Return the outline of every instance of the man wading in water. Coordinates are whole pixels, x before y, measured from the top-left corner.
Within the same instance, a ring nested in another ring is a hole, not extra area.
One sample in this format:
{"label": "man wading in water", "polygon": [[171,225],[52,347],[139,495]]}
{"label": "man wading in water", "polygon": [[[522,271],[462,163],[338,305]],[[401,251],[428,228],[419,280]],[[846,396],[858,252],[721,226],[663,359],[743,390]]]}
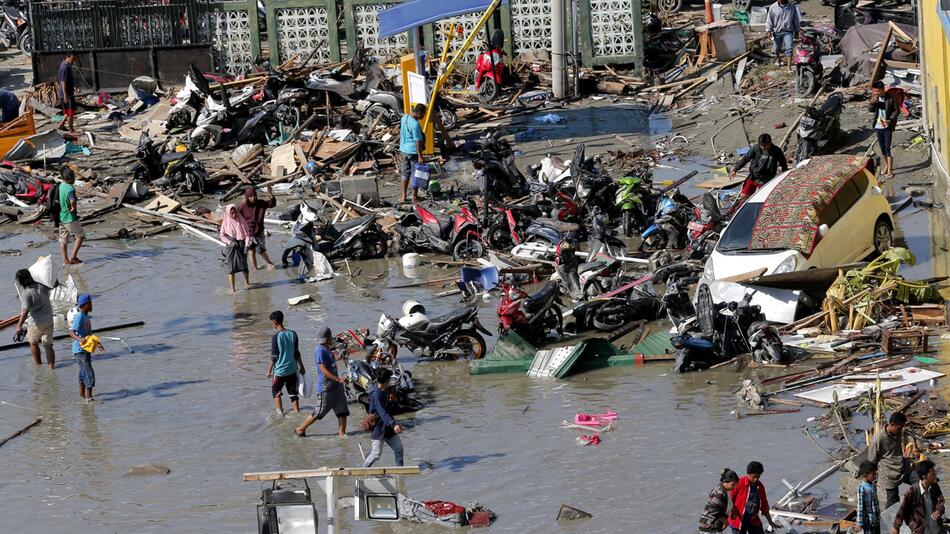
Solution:
{"label": "man wading in water", "polygon": [[[20,296],[22,307],[16,330],[18,337],[22,337],[25,333],[31,349],[32,356],[36,365],[41,365],[40,344],[45,350],[49,369],[53,369],[55,365],[55,352],[53,346],[53,314],[50,293],[51,289],[35,281],[28,269],[20,269],[15,275],[17,284],[22,288]],[[24,333],[23,326],[28,316],[34,319],[32,323]]]}
{"label": "man wading in water", "polygon": [[293,406],[294,412],[299,413],[298,381],[297,373],[305,373],[299,350],[298,337],[295,331],[284,328],[283,322],[284,318],[282,311],[273,311],[269,317],[276,332],[272,338],[271,360],[267,373],[267,377],[272,379],[272,394],[275,404],[275,409],[280,415],[284,414],[282,403],[282,389],[286,388]]}
{"label": "man wading in water", "polygon": [[320,327],[317,336],[318,345],[315,351],[315,364],[319,370],[318,379],[318,386],[320,393],[320,406],[304,420],[301,426],[295,429],[295,433],[302,438],[306,435],[306,429],[316,421],[323,419],[332,409],[338,420],[338,434],[341,439],[346,437],[346,425],[349,414],[348,405],[344,388],[346,380],[339,376],[335,358],[329,347],[332,339],[331,331],[326,327]]}

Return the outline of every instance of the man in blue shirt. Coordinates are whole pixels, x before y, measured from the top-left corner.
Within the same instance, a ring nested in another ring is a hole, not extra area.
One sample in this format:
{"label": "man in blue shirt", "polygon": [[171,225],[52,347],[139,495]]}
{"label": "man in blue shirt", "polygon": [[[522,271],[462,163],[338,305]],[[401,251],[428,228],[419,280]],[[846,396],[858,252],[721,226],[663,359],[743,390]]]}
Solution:
{"label": "man in blue shirt", "polygon": [[[423,154],[424,134],[419,122],[425,115],[427,107],[423,104],[417,104],[409,115],[405,115],[401,118],[400,135],[400,170],[402,181],[401,203],[405,203],[414,163],[424,164]],[[414,203],[417,199],[417,189],[412,187],[412,199]]]}
{"label": "man in blue shirt", "polygon": [[57,82],[57,91],[61,104],[64,116],[63,120],[57,128],[62,129],[64,125],[68,125],[68,130],[71,134],[75,134],[74,125],[74,117],[76,108],[74,92],[75,94],[75,88],[72,68],[75,58],[74,52],[69,51],[59,67]]}
{"label": "man in blue shirt", "polygon": [[386,389],[393,373],[387,368],[380,367],[376,371],[376,383],[370,393],[369,414],[377,416],[376,421],[371,431],[372,447],[371,451],[364,461],[363,467],[371,467],[380,457],[384,440],[394,452],[396,466],[404,466],[404,449],[399,436],[402,432],[402,428],[388,412]]}
{"label": "man in blue shirt", "polygon": [[79,387],[80,397],[85,399],[87,403],[93,403],[93,389],[95,385],[95,374],[91,364],[91,353],[86,351],[82,346],[86,341],[86,337],[90,335],[92,331],[89,314],[92,310],[92,302],[90,294],[85,293],[78,295],[77,304],[79,312],[73,319],[69,334],[72,339],[72,351],[79,368]]}
{"label": "man in blue shirt", "polygon": [[2,113],[2,118],[0,118],[0,122],[5,123],[9,122],[19,117],[20,101],[14,93],[5,89],[0,89],[0,113]]}
{"label": "man in blue shirt", "polygon": [[331,331],[326,327],[319,327],[317,334],[318,345],[315,351],[315,364],[319,370],[317,386],[320,392],[320,406],[304,420],[300,427],[295,428],[295,433],[302,438],[306,435],[306,429],[316,421],[322,419],[332,410],[338,419],[338,434],[341,439],[346,437],[346,424],[349,413],[345,389],[346,379],[340,377],[337,368],[336,360],[330,348],[332,337]]}
{"label": "man in blue shirt", "polygon": [[298,370],[302,375],[306,372],[302,363],[297,334],[293,331],[285,328],[283,324],[284,317],[282,311],[273,311],[269,317],[277,333],[272,337],[271,361],[267,373],[267,377],[272,379],[272,392],[276,410],[280,415],[284,414],[282,404],[282,389],[286,388],[293,405],[294,412],[299,413],[298,381],[297,376]]}

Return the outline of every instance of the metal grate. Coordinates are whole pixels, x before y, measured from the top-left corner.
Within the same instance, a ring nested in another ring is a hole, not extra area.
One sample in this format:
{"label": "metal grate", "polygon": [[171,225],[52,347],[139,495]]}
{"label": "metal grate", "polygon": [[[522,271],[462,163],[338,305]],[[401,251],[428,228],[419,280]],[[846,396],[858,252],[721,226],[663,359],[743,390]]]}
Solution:
{"label": "metal grate", "polygon": [[237,74],[249,70],[253,65],[252,40],[250,18],[246,10],[222,10],[209,13],[210,26],[209,30],[212,36],[212,46],[215,65],[218,70],[232,74]]}
{"label": "metal grate", "polygon": [[71,49],[113,49],[137,47],[209,44],[211,37],[207,32],[202,32],[200,22],[212,8],[205,0],[165,0],[159,5],[147,0],[125,0],[121,2],[113,0],[84,0],[80,1],[47,1],[30,3],[30,15],[34,30],[35,51],[51,51]]}
{"label": "metal grate", "polygon": [[[463,28],[463,36],[454,38],[449,47],[450,53],[449,57],[460,49],[465,37],[469,35],[476,25],[482,14],[477,12],[450,19],[447,19],[436,24],[434,30],[434,41],[436,45],[436,53],[440,55],[444,47],[445,38],[442,31],[450,25],[461,24]],[[484,36],[480,35],[476,37],[475,44],[464,54],[463,59],[465,63],[475,64],[474,63],[480,50],[484,48]]]}

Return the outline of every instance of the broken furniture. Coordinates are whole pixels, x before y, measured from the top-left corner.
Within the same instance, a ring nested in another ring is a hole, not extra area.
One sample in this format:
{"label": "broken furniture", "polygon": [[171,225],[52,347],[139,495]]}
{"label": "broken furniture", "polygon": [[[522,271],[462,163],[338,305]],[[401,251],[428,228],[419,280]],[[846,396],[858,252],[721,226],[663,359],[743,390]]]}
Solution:
{"label": "broken furniture", "polygon": [[928,340],[929,334],[926,328],[918,327],[912,328],[888,330],[884,331],[881,344],[882,348],[888,355],[905,354],[918,354],[927,352],[928,348]]}

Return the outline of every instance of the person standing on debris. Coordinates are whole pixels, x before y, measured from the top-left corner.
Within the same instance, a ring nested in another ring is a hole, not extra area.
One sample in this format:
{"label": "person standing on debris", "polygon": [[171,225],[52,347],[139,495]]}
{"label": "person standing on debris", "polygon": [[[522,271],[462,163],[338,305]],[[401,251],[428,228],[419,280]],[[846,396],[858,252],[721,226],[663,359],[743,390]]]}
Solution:
{"label": "person standing on debris", "polygon": [[740,196],[737,201],[738,205],[753,194],[766,183],[775,177],[780,165],[783,171],[788,171],[788,163],[784,154],[781,149],[773,144],[771,136],[764,133],[759,136],[757,144],[752,146],[749,150],[735,165],[729,175],[733,179],[743,167],[751,162],[748,176],[743,183]]}
{"label": "person standing on debris", "polygon": [[774,529],[780,528],[774,522],[771,517],[765,489],[760,480],[761,475],[764,471],[763,465],[757,461],[752,461],[747,466],[747,475],[742,477],[730,493],[730,498],[734,505],[730,513],[728,522],[734,534],[764,534],[762,522],[759,516],[765,517],[769,524]]}
{"label": "person standing on debris", "polygon": [[[85,236],[78,213],[78,200],[75,190],[75,172],[67,166],[63,166],[60,172],[62,181],[57,187],[60,207],[59,220],[61,225],[59,238],[61,251],[64,265],[77,264],[83,263],[78,257],[78,252],[84,240]],[[67,253],[68,244],[71,238],[75,239],[71,257]]]}
{"label": "person standing on debris", "polygon": [[891,151],[892,139],[901,111],[901,105],[898,101],[898,97],[893,93],[886,91],[883,81],[877,80],[872,85],[872,94],[869,104],[869,111],[874,114],[873,125],[881,154],[885,161],[884,178],[893,178],[893,159]]}
{"label": "person standing on debris", "polygon": [[264,221],[267,209],[276,207],[276,200],[273,194],[273,186],[267,186],[268,199],[259,199],[255,188],[251,186],[245,190],[245,201],[238,207],[238,211],[247,223],[251,238],[248,247],[251,263],[255,270],[263,268],[258,266],[257,257],[258,252],[265,262],[268,269],[273,269],[274,265],[267,254],[266,245],[266,238],[264,232]]}
{"label": "person standing on debris", "polygon": [[395,466],[404,466],[404,449],[399,434],[403,433],[402,428],[388,412],[386,389],[392,376],[392,372],[386,368],[380,367],[375,371],[376,377],[376,383],[370,393],[370,402],[368,410],[368,417],[376,416],[371,432],[372,446],[370,454],[365,458],[362,467],[367,468],[372,466],[381,457],[384,440],[393,451],[395,459]]}
{"label": "person standing on debris", "polygon": [[[42,344],[46,354],[49,369],[55,369],[55,353],[52,342],[54,332],[53,311],[50,296],[51,288],[35,281],[28,269],[21,269],[16,272],[15,279],[21,289],[20,294],[22,308],[16,330],[17,337],[21,338],[25,334],[31,350],[32,356],[36,365],[41,365],[40,345]],[[33,322],[24,333],[23,326],[28,316],[32,318]]]}
{"label": "person standing on debris", "polygon": [[346,437],[346,426],[349,413],[345,389],[346,379],[339,376],[335,357],[330,348],[332,341],[332,333],[328,327],[319,327],[317,334],[317,341],[318,345],[315,351],[315,365],[319,369],[317,386],[320,392],[320,407],[309,415],[300,426],[295,429],[295,433],[302,437],[306,435],[306,429],[315,422],[322,419],[332,410],[338,419],[338,434],[341,439]]}
{"label": "person standing on debris", "polygon": [[94,370],[91,364],[92,353],[98,345],[99,351],[104,351],[103,346],[90,339],[92,331],[90,315],[93,308],[91,296],[85,292],[77,297],[77,307],[79,311],[73,319],[69,335],[73,339],[72,348],[73,356],[79,367],[79,386],[80,398],[85,398],[87,403],[93,403],[93,389],[96,383]]}
{"label": "person standing on debris", "polygon": [[909,482],[910,462],[904,458],[902,433],[907,420],[902,412],[893,412],[890,417],[887,424],[874,436],[867,450],[867,459],[877,464],[882,488],[885,490],[886,498],[884,509],[888,508],[900,500],[899,486],[903,482]]}
{"label": "person standing on debris", "polygon": [[76,58],[72,51],[68,51],[58,70],[57,87],[57,91],[61,104],[64,117],[58,128],[62,129],[66,126],[70,134],[75,134],[74,125],[74,118],[76,109],[75,98],[75,87],[72,67]]}
{"label": "person standing on debris", "polygon": [[272,394],[278,414],[283,415],[282,396],[282,389],[286,388],[295,413],[299,413],[298,379],[297,373],[305,374],[305,370],[299,350],[299,340],[295,331],[287,329],[283,324],[284,316],[280,310],[271,313],[269,317],[276,332],[272,337],[271,348],[271,360],[267,372],[267,377],[272,379]]}
{"label": "person standing on debris", "polygon": [[722,471],[719,484],[711,491],[699,521],[699,532],[704,533],[719,533],[724,531],[728,525],[728,521],[730,510],[729,492],[734,489],[739,480],[737,473],[727,468]]}
{"label": "person standing on debris", "polygon": [[880,534],[880,510],[876,482],[878,469],[876,463],[865,460],[859,466],[858,476],[862,481],[857,488],[856,511],[857,525],[862,528],[863,534]]}
{"label": "person standing on debris", "polygon": [[[402,183],[401,203],[406,203],[407,192],[413,172],[414,163],[423,164],[424,143],[425,139],[423,131],[419,122],[426,115],[426,106],[422,104],[416,104],[410,114],[403,116],[401,120],[400,133],[400,167]],[[414,203],[417,199],[417,188],[412,187],[412,199]]]}
{"label": "person standing on debris", "polygon": [[904,495],[896,515],[892,529],[892,534],[899,534],[902,524],[906,524],[913,534],[939,534],[945,531],[941,527],[941,519],[945,511],[945,501],[937,481],[937,475],[934,462],[925,460],[916,465],[915,470],[919,478],[919,482],[911,486]]}
{"label": "person standing on debris", "polygon": [[769,37],[773,39],[773,52],[776,59],[776,64],[781,65],[781,59],[780,52],[784,54],[787,59],[788,69],[792,68],[792,57],[793,39],[800,32],[801,18],[798,7],[789,0],[778,0],[768,8],[766,23],[766,31]]}
{"label": "person standing on debris", "polygon": [[0,123],[6,123],[14,120],[19,117],[20,109],[20,102],[17,96],[11,91],[4,89],[0,89],[0,113],[2,113],[2,117],[0,117]]}
{"label": "person standing on debris", "polygon": [[250,286],[247,259],[247,246],[251,241],[251,235],[247,222],[234,205],[226,206],[219,234],[226,247],[225,255],[228,271],[228,279],[231,293],[235,294],[235,274],[241,271],[245,280],[246,286]]}

